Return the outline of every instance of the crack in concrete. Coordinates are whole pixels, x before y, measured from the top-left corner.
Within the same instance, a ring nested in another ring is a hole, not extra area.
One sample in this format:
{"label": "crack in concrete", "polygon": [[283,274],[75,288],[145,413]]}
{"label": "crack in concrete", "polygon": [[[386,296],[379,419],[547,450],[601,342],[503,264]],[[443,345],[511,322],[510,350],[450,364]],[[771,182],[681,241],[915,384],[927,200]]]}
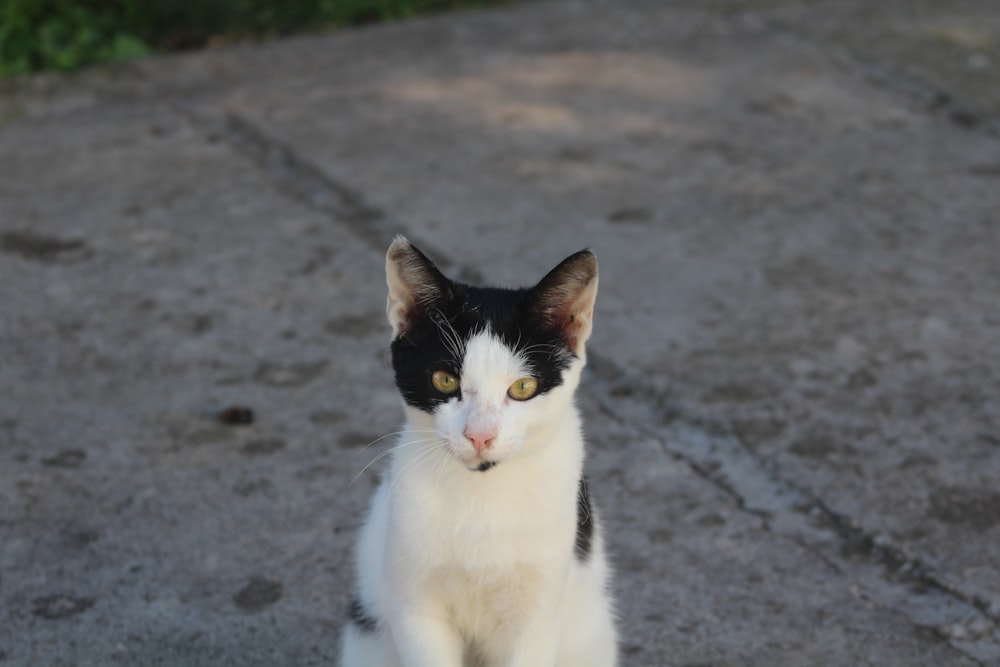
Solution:
{"label": "crack in concrete", "polygon": [[[1000,621],[1000,606],[930,567],[923,558],[913,555],[884,535],[871,533],[850,517],[837,512],[812,492],[789,481],[746,446],[730,429],[700,415],[696,409],[682,407],[596,352],[589,352],[591,379],[587,389],[607,414],[640,434],[656,439],[663,451],[730,496],[741,509],[760,518],[764,530],[794,542],[836,572],[857,582],[884,607],[907,617],[917,630],[932,629],[937,637],[982,666],[1000,660],[1000,642],[993,638]],[[375,251],[381,253],[394,235],[407,230],[405,223],[390,217],[353,188],[338,182],[240,114],[230,113],[221,119],[178,107],[178,112],[208,135],[220,136],[235,150],[259,168],[275,189],[342,224]],[[479,269],[457,262],[421,239],[420,243],[446,270],[459,271],[463,279],[482,282]],[[963,628],[979,628],[972,638]]]}
{"label": "crack in concrete", "polygon": [[332,217],[348,227],[369,245],[378,246],[386,242],[396,224],[381,211],[371,205],[355,190],[330,178],[318,167],[302,159],[290,148],[266,135],[247,119],[235,113],[228,113],[221,123],[221,134],[229,144],[260,168],[280,191],[311,208]]}
{"label": "crack in concrete", "polygon": [[[909,553],[888,536],[870,532],[851,517],[838,512],[811,491],[788,480],[756,454],[728,428],[668,399],[639,379],[600,356],[590,352],[590,364],[597,386],[591,393],[609,416],[659,442],[664,450],[731,497],[741,509],[760,518],[764,530],[793,541],[839,574],[860,582],[870,594],[877,595],[880,605],[902,614],[918,628],[932,628],[956,650],[985,666],[1000,658],[1000,643],[987,635],[973,641],[954,641],[948,634],[951,628],[960,633],[958,624],[983,625],[993,629],[1000,625],[1000,615],[994,603],[934,570],[922,557]],[[630,395],[644,396],[644,400],[616,400],[621,387],[628,387]]]}
{"label": "crack in concrete", "polygon": [[[290,147],[266,133],[246,117],[236,112],[228,112],[221,118],[205,114],[189,106],[177,105],[175,111],[208,136],[220,137],[231,147],[258,168],[278,191],[305,206],[328,216],[349,229],[355,236],[377,252],[382,253],[396,235],[404,232],[408,226],[388,215],[353,188],[330,177],[318,166],[302,158]],[[419,240],[419,245],[435,257],[443,270],[460,271],[464,279],[475,282],[482,282],[482,275],[477,269],[455,263],[430,243],[411,235],[411,239]]]}

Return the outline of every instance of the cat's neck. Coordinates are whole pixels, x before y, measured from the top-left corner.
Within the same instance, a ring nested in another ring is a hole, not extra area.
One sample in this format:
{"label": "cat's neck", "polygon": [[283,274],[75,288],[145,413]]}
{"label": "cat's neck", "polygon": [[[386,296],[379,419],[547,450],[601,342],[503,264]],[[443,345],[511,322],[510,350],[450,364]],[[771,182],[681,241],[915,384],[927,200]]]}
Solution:
{"label": "cat's neck", "polygon": [[468,469],[439,447],[420,451],[420,445],[406,446],[406,437],[418,442],[424,432],[416,429],[403,433],[399,448],[395,450],[383,487],[391,518],[390,530],[406,547],[416,571],[432,570],[443,563],[450,569],[460,564],[462,568],[476,570],[493,568],[500,573],[526,560],[547,562],[558,558],[563,545],[572,540],[577,509],[577,495],[584,462],[584,450],[578,413],[572,409],[547,431],[551,439],[540,446],[482,472]]}

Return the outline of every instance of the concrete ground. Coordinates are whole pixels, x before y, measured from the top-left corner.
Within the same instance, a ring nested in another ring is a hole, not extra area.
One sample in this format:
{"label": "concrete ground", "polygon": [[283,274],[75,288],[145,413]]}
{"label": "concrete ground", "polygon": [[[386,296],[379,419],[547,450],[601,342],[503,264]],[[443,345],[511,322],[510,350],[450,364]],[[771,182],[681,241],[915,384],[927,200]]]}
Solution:
{"label": "concrete ground", "polygon": [[[331,665],[348,593],[352,539],[377,478],[378,439],[402,420],[385,353],[383,250],[394,233],[403,231],[460,278],[501,284],[531,284],[562,257],[586,245],[597,252],[602,272],[592,363],[580,393],[587,416],[592,492],[607,518],[621,617],[624,666],[1000,666],[1000,16],[991,0],[660,0],[557,0],[141,61],[66,78],[45,76],[0,83],[0,666]],[[253,408],[253,425],[228,425],[212,417],[231,404]]]}

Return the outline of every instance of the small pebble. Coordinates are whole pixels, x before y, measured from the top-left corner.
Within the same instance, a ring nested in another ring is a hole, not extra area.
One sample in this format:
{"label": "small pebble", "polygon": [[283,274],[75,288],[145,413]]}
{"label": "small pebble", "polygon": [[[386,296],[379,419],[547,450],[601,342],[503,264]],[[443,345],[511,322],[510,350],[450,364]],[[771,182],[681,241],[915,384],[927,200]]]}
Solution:
{"label": "small pebble", "polygon": [[216,417],[220,422],[232,425],[248,425],[253,423],[255,418],[254,412],[250,407],[234,405],[221,410]]}

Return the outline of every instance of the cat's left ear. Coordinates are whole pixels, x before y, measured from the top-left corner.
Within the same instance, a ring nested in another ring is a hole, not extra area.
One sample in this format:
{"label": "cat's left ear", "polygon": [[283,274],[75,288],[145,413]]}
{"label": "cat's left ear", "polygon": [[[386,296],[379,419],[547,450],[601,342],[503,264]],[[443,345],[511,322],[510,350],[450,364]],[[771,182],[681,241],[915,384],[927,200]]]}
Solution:
{"label": "cat's left ear", "polygon": [[583,356],[584,346],[592,331],[593,315],[598,286],[598,266],[594,254],[588,250],[582,250],[565,259],[531,290],[530,304],[536,315],[541,319],[544,326],[557,330],[570,350],[578,356]]}
{"label": "cat's left ear", "polygon": [[394,338],[404,335],[425,310],[435,304],[452,297],[452,288],[450,282],[423,253],[402,236],[397,236],[388,249],[386,257],[386,277],[388,290],[387,303],[387,316],[392,327]]}

